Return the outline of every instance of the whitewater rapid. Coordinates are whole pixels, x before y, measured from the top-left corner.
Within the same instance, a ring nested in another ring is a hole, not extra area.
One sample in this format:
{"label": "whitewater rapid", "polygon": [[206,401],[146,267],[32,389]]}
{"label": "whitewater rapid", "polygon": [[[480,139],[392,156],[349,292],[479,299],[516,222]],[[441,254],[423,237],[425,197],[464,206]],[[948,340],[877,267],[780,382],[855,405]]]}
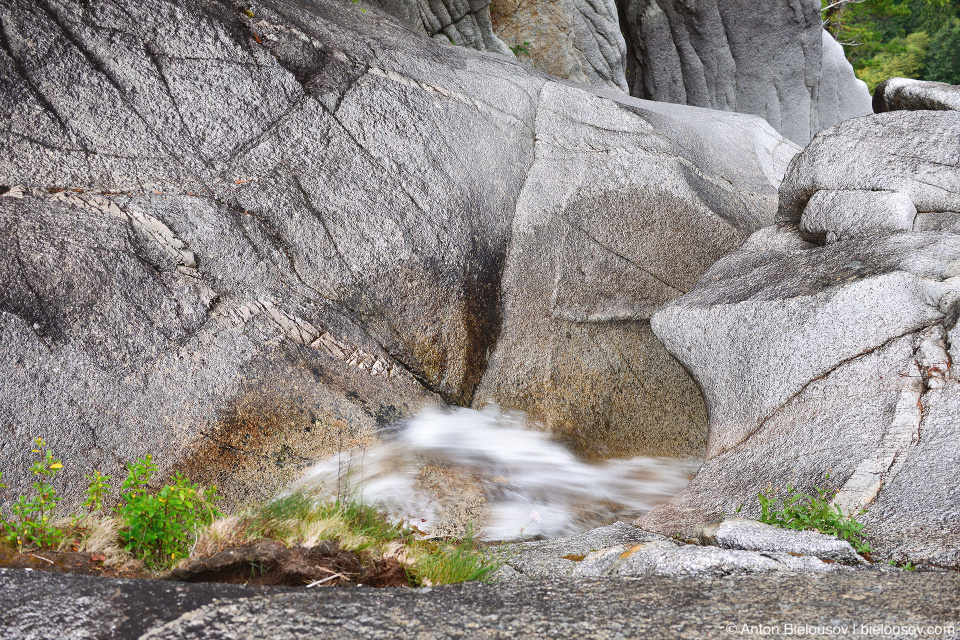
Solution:
{"label": "whitewater rapid", "polygon": [[316,465],[287,490],[307,490],[327,499],[338,495],[361,496],[365,502],[375,502],[391,514],[429,533],[444,530],[444,520],[470,518],[477,537],[492,540],[570,535],[619,520],[630,520],[667,501],[689,483],[700,464],[700,460],[639,457],[595,463],[584,461],[542,431],[532,429],[524,415],[490,406],[481,411],[463,408],[429,409],[388,429],[380,442],[362,450],[343,452]]}

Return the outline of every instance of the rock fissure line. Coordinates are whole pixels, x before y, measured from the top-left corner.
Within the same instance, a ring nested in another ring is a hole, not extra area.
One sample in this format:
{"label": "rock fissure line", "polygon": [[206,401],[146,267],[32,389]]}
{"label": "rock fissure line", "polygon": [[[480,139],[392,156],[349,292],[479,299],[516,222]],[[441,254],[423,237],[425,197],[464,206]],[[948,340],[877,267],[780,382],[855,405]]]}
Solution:
{"label": "rock fissure line", "polygon": [[682,295],[688,292],[662,278],[645,267],[603,243],[580,226],[570,220],[566,215],[562,215],[561,218],[570,227],[579,231],[586,237],[600,247],[605,250],[637,268],[665,286],[670,288]]}
{"label": "rock fissure line", "polygon": [[802,394],[809,386],[815,382],[826,378],[840,368],[849,363],[884,347],[899,339],[917,332],[927,325],[923,325],[887,339],[877,346],[868,348],[855,355],[841,361],[823,373],[811,379],[805,383],[794,393],[762,419],[758,425],[738,441],[717,452],[712,458],[727,452],[744,444],[757,433],[771,420],[796,398]]}

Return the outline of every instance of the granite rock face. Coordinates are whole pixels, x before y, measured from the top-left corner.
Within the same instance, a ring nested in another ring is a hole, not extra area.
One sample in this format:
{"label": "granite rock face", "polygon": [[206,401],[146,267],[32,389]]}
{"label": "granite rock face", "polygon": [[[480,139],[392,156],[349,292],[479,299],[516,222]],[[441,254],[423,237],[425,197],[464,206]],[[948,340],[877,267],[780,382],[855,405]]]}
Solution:
{"label": "granite rock face", "polygon": [[[795,146],[764,133],[750,133],[730,124],[726,114],[709,110],[677,111],[675,106],[648,102],[635,112],[645,124],[582,92],[558,85],[544,87],[537,116],[538,140],[533,164],[516,205],[509,258],[503,275],[502,328],[473,400],[476,407],[490,402],[521,409],[587,454],[601,456],[647,454],[675,456],[702,449],[704,431],[690,427],[706,420],[699,394],[650,330],[649,317],[661,305],[689,290],[712,263],[741,244],[751,229],[769,223],[770,185]],[[734,188],[704,177],[737,158]],[[635,137],[648,127],[663,132],[682,126],[684,134],[676,136]],[[688,169],[690,157],[704,163],[696,173]],[[573,126],[572,113],[590,126]]]}
{"label": "granite rock face", "polygon": [[680,0],[629,0],[626,4],[626,18],[632,56],[628,65],[631,81],[631,94],[643,98],[753,114],[764,117],[775,129],[796,143],[806,144],[814,134],[845,119],[872,113],[870,95],[865,84],[857,80],[839,45],[821,28],[820,3],[813,0],[778,0],[759,4],[751,0],[688,2]]}
{"label": "granite rock face", "polygon": [[960,292],[960,237],[953,226],[960,211],[960,159],[956,154],[960,115],[954,112],[897,112],[849,121],[819,135],[792,164],[781,190],[780,225],[756,232],[738,252],[717,262],[692,292],[656,313],[651,324],[656,334],[701,385],[710,417],[707,461],[689,487],[669,503],[639,519],[641,526],[663,533],[689,530],[694,524],[731,512],[742,502],[755,512],[760,488],[792,485],[806,491],[829,482],[839,491],[834,502],[848,513],[866,507],[866,532],[876,557],[960,568],[960,484],[956,471],[960,458],[960,426],[944,417],[959,410],[960,387],[955,368]]}
{"label": "granite rock face", "polygon": [[960,111],[960,87],[944,83],[916,80],[896,77],[885,80],[878,85],[873,95],[873,108],[876,113],[901,110],[949,110]]}
{"label": "granite rock face", "polygon": [[497,403],[541,412],[558,431],[582,433],[586,448],[695,454],[702,446],[706,422],[695,385],[652,336],[647,318],[657,306],[688,290],[707,267],[775,216],[777,187],[795,148],[757,118],[601,96],[557,83],[512,61],[429,40],[381,13],[335,2],[268,0],[237,6],[202,1],[116,0],[91,3],[19,0],[2,6],[0,120],[7,132],[0,157],[0,420],[8,430],[0,447],[0,461],[13,492],[29,483],[26,460],[33,437],[44,436],[65,464],[63,489],[75,499],[83,472],[122,473],[124,462],[152,452],[163,470],[182,469],[241,501],[269,495],[306,465],[432,403]]}
{"label": "granite rock face", "polygon": [[495,552],[505,564],[492,576],[495,582],[524,579],[561,578],[570,577],[584,557],[594,551],[622,545],[630,547],[640,543],[668,540],[663,536],[642,530],[626,522],[618,522],[611,525],[591,530],[578,535],[545,540],[505,544]]}
{"label": "granite rock face", "polygon": [[628,85],[625,74],[627,49],[614,0],[553,0],[530,2],[519,0],[493,0],[490,10],[495,34],[515,49],[518,60],[541,71],[576,82],[628,92]]}
{"label": "granite rock face", "polygon": [[[819,191],[845,191],[875,192],[884,200],[890,192],[904,194],[922,216],[913,222],[923,228],[926,220],[941,212],[960,211],[960,170],[958,166],[956,141],[960,133],[960,114],[953,111],[898,111],[848,121],[821,133],[794,160],[780,190],[778,222],[799,223],[813,196]],[[860,223],[863,230],[880,229],[889,218],[884,214]],[[847,215],[839,210],[834,216]],[[889,212],[888,206],[883,204],[882,209]]]}
{"label": "granite rock face", "polygon": [[505,43],[494,34],[490,13],[490,0],[370,0],[372,4],[432,37],[439,40],[460,46],[464,46],[481,51],[487,51],[513,57],[513,53]]}

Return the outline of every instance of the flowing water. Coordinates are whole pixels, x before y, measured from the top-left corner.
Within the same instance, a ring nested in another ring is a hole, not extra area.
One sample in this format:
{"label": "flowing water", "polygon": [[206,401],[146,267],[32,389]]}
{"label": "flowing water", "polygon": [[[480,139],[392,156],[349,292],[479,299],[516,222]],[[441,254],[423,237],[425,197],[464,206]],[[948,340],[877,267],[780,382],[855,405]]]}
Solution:
{"label": "flowing water", "polygon": [[426,410],[411,419],[392,426],[380,442],[360,451],[344,452],[314,466],[290,488],[315,491],[324,496],[360,494],[366,502],[377,502],[390,513],[434,535],[464,535],[466,522],[472,522],[477,536],[489,540],[570,535],[620,520],[629,520],[667,501],[689,482],[701,461],[642,457],[593,463],[582,460],[544,432],[530,428],[523,413],[502,411],[491,405],[482,411],[462,408]]}

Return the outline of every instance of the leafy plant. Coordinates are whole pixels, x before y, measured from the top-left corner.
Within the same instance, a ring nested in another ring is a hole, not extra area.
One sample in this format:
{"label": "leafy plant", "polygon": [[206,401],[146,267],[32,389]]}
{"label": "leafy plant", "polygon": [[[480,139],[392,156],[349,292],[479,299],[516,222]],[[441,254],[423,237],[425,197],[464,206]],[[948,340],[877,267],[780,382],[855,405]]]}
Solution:
{"label": "leafy plant", "polygon": [[88,509],[89,514],[102,509],[103,500],[110,489],[110,476],[104,476],[99,470],[95,470],[93,474],[84,477],[88,480],[88,486],[85,492],[86,498],[82,506]]}
{"label": "leafy plant", "polygon": [[525,40],[522,44],[511,46],[509,47],[517,57],[521,54],[529,55],[529,51],[528,47],[532,44]]}
{"label": "leafy plant", "polygon": [[37,454],[40,458],[31,465],[30,470],[36,480],[32,486],[34,493],[33,497],[20,496],[11,507],[15,520],[2,520],[5,540],[22,550],[24,546],[51,547],[58,546],[63,539],[64,532],[52,524],[51,519],[58,503],[61,499],[50,483],[62,466],[61,461],[54,458],[50,449],[44,450],[48,443],[38,436],[32,453]]}
{"label": "leafy plant", "polygon": [[147,487],[157,469],[151,455],[147,456],[133,463],[128,463],[128,474],[121,487],[121,501],[116,510],[124,525],[120,532],[125,548],[153,568],[168,566],[187,556],[200,526],[211,524],[215,518],[222,515],[213,505],[218,498],[215,486],[205,492],[180,473],[172,477],[173,484],[164,485],[157,493],[150,492]]}
{"label": "leafy plant", "polygon": [[931,38],[923,31],[910,34],[904,38],[896,38],[887,44],[885,50],[868,60],[858,71],[858,77],[866,82],[869,90],[873,92],[879,83],[892,77],[921,78],[926,66],[928,46]]}
{"label": "leafy plant", "polygon": [[794,530],[812,530],[835,536],[850,543],[860,553],[868,553],[872,550],[861,532],[865,525],[855,518],[867,512],[862,508],[857,514],[845,515],[837,504],[831,506],[830,502],[836,494],[836,490],[822,489],[814,486],[815,496],[796,491],[788,484],[785,496],[779,497],[776,490],[759,491],[758,497],[761,508],[760,522]]}

